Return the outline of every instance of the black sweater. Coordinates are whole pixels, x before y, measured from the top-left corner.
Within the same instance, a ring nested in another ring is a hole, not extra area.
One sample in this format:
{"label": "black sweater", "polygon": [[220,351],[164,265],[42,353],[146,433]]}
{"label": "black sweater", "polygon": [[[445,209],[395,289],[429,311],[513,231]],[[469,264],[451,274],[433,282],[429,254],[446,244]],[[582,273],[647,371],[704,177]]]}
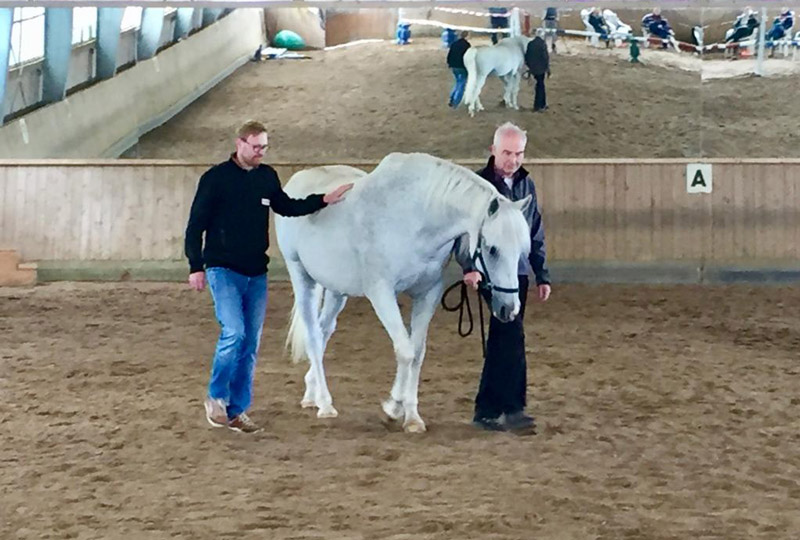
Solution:
{"label": "black sweater", "polygon": [[[197,272],[212,267],[224,267],[248,276],[256,276],[266,272],[269,259],[266,253],[269,244],[268,225],[270,208],[282,216],[300,216],[313,213],[326,206],[322,194],[314,194],[302,199],[292,199],[283,191],[276,171],[266,164],[248,171],[238,166],[232,158],[207,170],[200,179],[191,209],[185,236],[185,253],[189,260],[190,272]],[[203,233],[205,233],[205,244],[203,247]]]}
{"label": "black sweater", "polygon": [[465,69],[464,59],[463,59],[466,52],[470,47],[470,43],[464,38],[460,38],[453,42],[450,47],[447,56],[447,65],[451,68],[456,68]]}

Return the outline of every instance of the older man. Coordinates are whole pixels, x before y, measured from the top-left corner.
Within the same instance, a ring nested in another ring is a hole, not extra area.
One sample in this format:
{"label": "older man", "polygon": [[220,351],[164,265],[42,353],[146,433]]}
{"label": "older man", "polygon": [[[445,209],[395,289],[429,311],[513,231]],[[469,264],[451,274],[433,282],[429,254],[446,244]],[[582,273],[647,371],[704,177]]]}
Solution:
{"label": "older man", "polygon": [[[528,172],[522,166],[527,140],[526,132],[510,122],[502,125],[496,130],[488,163],[478,174],[493,185],[499,192],[514,202],[531,195],[532,201],[523,212],[530,227],[531,249],[529,256],[519,261],[519,292],[521,305],[519,313],[513,321],[505,323],[491,317],[486,353],[479,388],[475,402],[474,424],[480,428],[493,431],[513,431],[530,430],[534,428],[534,419],[525,413],[527,374],[524,327],[523,322],[529,284],[529,273],[534,273],[537,289],[537,298],[541,301],[547,301],[551,293],[550,279],[547,267],[543,224],[537,201],[534,183]],[[456,258],[464,269],[464,282],[476,289],[482,277],[464,251],[465,241],[456,243]]]}

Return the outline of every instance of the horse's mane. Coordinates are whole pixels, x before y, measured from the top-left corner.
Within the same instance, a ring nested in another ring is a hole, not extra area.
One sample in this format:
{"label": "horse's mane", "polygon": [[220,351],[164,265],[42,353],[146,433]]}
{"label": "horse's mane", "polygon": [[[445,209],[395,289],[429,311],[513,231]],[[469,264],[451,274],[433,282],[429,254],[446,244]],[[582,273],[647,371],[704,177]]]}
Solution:
{"label": "horse's mane", "polygon": [[[430,208],[438,206],[452,206],[456,205],[478,220],[484,220],[490,201],[496,198],[507,200],[495,187],[475,173],[464,167],[432,156],[423,155],[429,159],[434,167],[442,167],[442,172],[437,171],[438,178],[432,178],[427,182],[424,203],[424,208]],[[527,223],[518,214],[500,212],[497,224],[503,232],[503,237],[517,245],[529,245],[530,238]]]}
{"label": "horse's mane", "polygon": [[[508,200],[495,187],[475,173],[464,167],[430,156],[425,156],[431,160],[439,178],[428,178],[424,202],[424,208],[457,206],[465,211],[481,223],[486,216],[490,201],[494,199]],[[516,246],[527,246],[526,251],[530,249],[530,230],[521,214],[509,212],[498,212],[494,226],[501,232],[500,236],[506,241]],[[442,170],[436,169],[437,164]]]}
{"label": "horse's mane", "polygon": [[449,207],[456,206],[476,218],[485,213],[489,203],[493,198],[503,197],[494,187],[475,173],[464,167],[427,154],[418,153],[416,154],[393,154],[392,156],[401,156],[406,160],[412,159],[424,165],[426,178],[422,186],[424,191],[422,203],[423,211],[428,211],[434,208]]}

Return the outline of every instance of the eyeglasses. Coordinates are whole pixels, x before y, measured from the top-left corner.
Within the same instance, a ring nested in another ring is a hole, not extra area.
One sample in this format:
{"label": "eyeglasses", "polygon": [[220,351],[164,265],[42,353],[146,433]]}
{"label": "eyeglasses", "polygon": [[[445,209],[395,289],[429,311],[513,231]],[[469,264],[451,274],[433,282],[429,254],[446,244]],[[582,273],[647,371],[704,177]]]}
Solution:
{"label": "eyeglasses", "polygon": [[246,144],[252,148],[255,152],[263,152],[269,149],[269,144],[262,145],[254,144],[253,144],[242,138],[241,140]]}

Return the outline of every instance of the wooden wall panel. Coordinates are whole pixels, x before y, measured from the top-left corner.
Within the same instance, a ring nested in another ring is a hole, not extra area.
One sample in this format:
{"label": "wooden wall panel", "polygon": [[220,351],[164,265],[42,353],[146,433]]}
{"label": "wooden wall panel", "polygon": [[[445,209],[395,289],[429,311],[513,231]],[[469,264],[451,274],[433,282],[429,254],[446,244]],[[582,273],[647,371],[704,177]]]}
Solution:
{"label": "wooden wall panel", "polygon": [[[706,261],[789,261],[800,258],[800,160],[714,160],[714,188],[712,194],[686,194],[685,160],[536,160],[526,165],[535,177],[540,207],[544,215],[549,256],[560,261],[600,260],[630,262],[691,260]],[[0,161],[0,247],[18,249],[24,260],[158,260],[183,258],[183,234],[198,179],[210,164],[128,160],[70,161],[47,160],[31,162]],[[312,165],[279,163],[275,166],[284,183],[298,170]],[[377,163],[353,162],[348,164],[370,171]],[[468,161],[463,164],[473,170],[482,162]],[[272,256],[278,256],[277,246],[273,243]]]}

